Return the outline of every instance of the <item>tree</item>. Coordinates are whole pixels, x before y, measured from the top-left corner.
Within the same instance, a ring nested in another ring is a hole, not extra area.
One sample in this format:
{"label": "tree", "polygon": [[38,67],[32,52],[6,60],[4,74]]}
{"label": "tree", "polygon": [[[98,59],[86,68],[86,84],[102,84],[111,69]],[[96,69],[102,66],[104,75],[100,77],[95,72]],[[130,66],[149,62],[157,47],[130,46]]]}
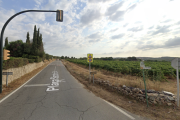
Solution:
{"label": "tree", "polygon": [[30,44],[30,41],[29,32],[27,32],[27,36],[26,43],[29,44]]}
{"label": "tree", "polygon": [[48,61],[50,59],[50,55],[46,53],[45,56]]}
{"label": "tree", "polygon": [[26,54],[30,55],[31,54],[31,50],[32,44],[28,43],[24,43],[24,54]]}
{"label": "tree", "polygon": [[22,56],[24,52],[24,45],[22,40],[16,40],[18,41],[14,41],[10,42],[8,46],[7,47],[8,50],[10,50],[10,56],[15,57],[22,57]]}
{"label": "tree", "polygon": [[138,60],[136,58],[136,57],[133,56],[132,59],[134,61]]}
{"label": "tree", "polygon": [[5,40],[5,48],[7,48],[8,44],[8,37],[6,37]]}
{"label": "tree", "polygon": [[40,53],[40,34],[39,36],[40,32],[39,34],[39,29],[38,27],[37,36],[37,41],[36,39],[37,43],[37,54],[39,57],[40,55],[42,59],[42,53]]}
{"label": "tree", "polygon": [[31,54],[37,56],[38,55],[37,42],[37,35],[36,24],[34,27],[33,40],[31,51]]}
{"label": "tree", "polygon": [[42,34],[40,34],[38,41],[38,46],[39,44],[38,48],[40,52],[44,52],[44,46],[42,40]]}
{"label": "tree", "polygon": [[61,56],[61,59],[64,59],[64,56]]}

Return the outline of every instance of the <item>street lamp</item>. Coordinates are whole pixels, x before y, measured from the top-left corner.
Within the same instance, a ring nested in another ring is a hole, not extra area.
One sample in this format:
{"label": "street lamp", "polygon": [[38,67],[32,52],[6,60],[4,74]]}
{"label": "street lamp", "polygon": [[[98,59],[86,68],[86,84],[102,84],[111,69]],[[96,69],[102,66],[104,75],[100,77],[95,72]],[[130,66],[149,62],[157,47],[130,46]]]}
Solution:
{"label": "street lamp", "polygon": [[0,48],[0,93],[2,93],[2,74],[3,60],[3,37],[4,31],[8,23],[15,17],[20,14],[27,12],[56,12],[56,21],[61,22],[63,22],[63,10],[59,10],[55,11],[51,10],[24,10],[26,11],[22,11],[20,12],[15,14],[7,20],[3,27],[1,31],[0,42],[1,43]]}

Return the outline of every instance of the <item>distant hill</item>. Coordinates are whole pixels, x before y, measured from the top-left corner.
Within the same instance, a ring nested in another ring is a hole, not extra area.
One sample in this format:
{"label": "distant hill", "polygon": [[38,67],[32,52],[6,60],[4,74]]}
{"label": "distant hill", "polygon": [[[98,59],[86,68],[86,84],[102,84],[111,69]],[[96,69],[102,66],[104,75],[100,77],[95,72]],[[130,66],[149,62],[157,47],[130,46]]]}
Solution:
{"label": "distant hill", "polygon": [[156,58],[150,57],[136,57],[142,60],[151,60],[164,61],[162,60],[166,61],[170,61],[174,59],[175,58],[177,57],[160,57]]}
{"label": "distant hill", "polygon": [[[177,57],[170,57],[166,56],[164,57],[156,57],[158,58],[150,57],[136,57],[137,59],[146,60],[144,61],[148,60],[152,60],[163,61],[163,60],[166,61],[170,61],[174,59],[175,58]],[[115,57],[112,59],[117,59],[126,58],[128,57]]]}
{"label": "distant hill", "polygon": [[113,57],[113,59],[117,59],[126,58],[128,57]]}

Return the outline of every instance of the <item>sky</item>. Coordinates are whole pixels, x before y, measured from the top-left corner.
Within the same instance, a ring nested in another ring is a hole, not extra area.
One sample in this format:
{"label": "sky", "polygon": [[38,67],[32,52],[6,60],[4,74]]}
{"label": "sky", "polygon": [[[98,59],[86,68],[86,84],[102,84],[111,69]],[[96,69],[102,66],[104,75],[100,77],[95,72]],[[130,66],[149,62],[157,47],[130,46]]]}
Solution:
{"label": "sky", "polygon": [[180,9],[180,0],[0,0],[0,26],[1,30],[7,20],[13,15],[24,10],[63,10],[64,15],[63,22],[56,22],[56,13],[40,13],[34,12],[21,14],[12,19],[5,29],[3,44],[5,43],[5,37],[8,37],[9,42],[19,40],[27,41],[26,40],[27,31],[30,33],[30,39],[33,39],[33,33],[34,25],[39,28],[43,38],[44,48],[46,53],[56,56],[66,56],[79,58],[80,57],[86,57],[88,53],[92,53],[94,57],[98,58],[103,57],[128,57],[132,56],[139,57],[161,57],[165,56],[176,57],[180,57],[180,17],[179,13]]}

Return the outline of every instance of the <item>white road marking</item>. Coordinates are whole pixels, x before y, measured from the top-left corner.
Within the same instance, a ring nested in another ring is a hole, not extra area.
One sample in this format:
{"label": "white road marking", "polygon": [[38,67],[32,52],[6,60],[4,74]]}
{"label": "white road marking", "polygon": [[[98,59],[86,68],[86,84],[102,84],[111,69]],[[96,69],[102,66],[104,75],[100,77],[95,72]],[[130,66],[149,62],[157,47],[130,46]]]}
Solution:
{"label": "white road marking", "polygon": [[65,79],[63,79],[59,80],[59,75],[57,71],[56,70],[56,65],[54,71],[52,71],[53,77],[50,77],[51,80],[52,78],[52,84],[51,82],[50,86],[47,87],[46,91],[56,91],[60,89],[55,89],[55,87],[59,87],[59,83],[62,82],[67,82],[63,80]]}
{"label": "white road marking", "polygon": [[125,112],[116,106],[111,103],[107,102],[109,101],[104,100],[104,101],[119,111],[128,117],[133,120],[135,120],[135,118]]}
{"label": "white road marking", "polygon": [[46,67],[34,76],[22,85],[11,93],[5,97],[1,100],[0,99],[0,103],[7,99],[9,97],[21,88],[30,81],[42,71],[47,67],[49,66],[47,65]]}
{"label": "white road marking", "polygon": [[40,86],[47,86],[51,84],[33,84],[31,85],[26,85],[23,87],[27,87]]}

